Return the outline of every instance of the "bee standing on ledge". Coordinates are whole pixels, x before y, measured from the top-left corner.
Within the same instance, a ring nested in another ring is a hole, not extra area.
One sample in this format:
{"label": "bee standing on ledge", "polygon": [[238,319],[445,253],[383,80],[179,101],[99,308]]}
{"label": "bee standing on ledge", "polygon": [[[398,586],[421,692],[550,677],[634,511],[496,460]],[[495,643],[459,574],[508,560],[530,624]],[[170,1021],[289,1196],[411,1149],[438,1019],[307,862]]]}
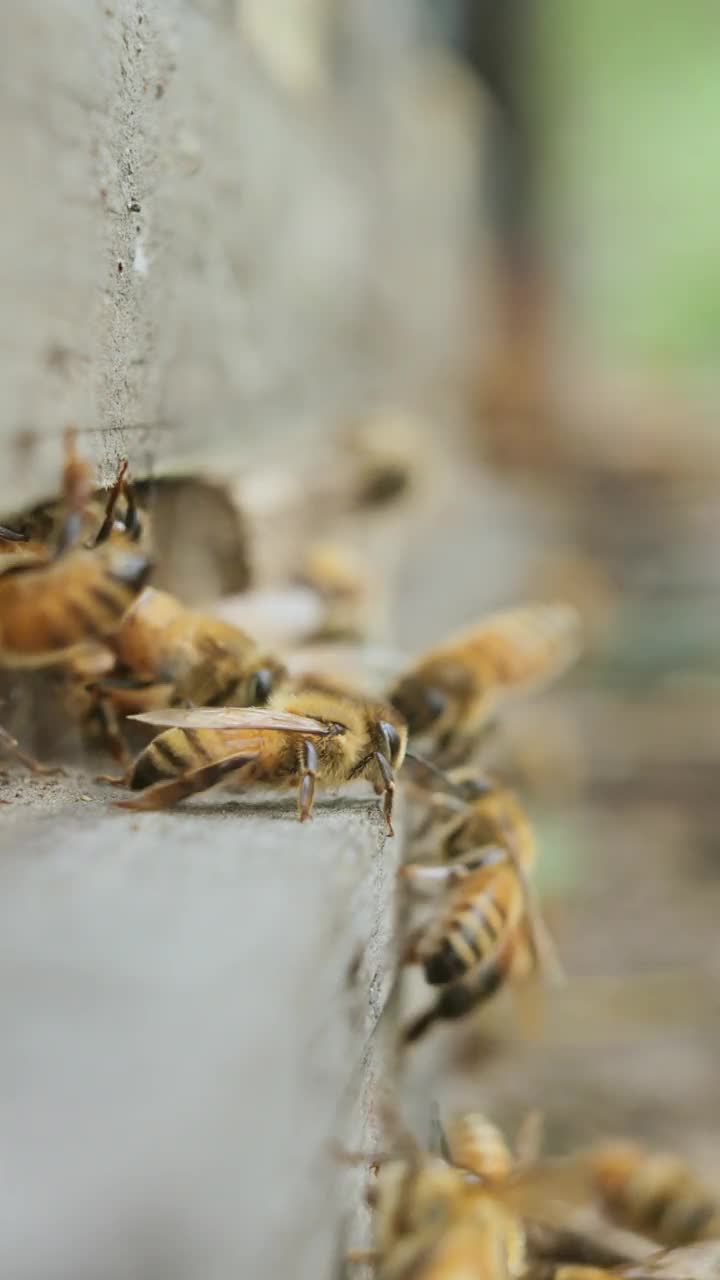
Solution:
{"label": "bee standing on ledge", "polygon": [[137,799],[120,802],[123,807],[140,810],[165,808],[230,778],[241,786],[298,788],[300,821],[311,817],[316,783],[330,788],[361,778],[371,781],[377,794],[384,796],[384,811],[388,832],[392,836],[392,808],[395,785],[394,773],[403,763],[408,732],[395,709],[319,681],[313,684],[278,689],[265,709],[202,708],[146,712],[133,718],[152,725],[167,726],[137,758],[126,779],[131,789],[144,792]]}
{"label": "bee standing on ledge", "polygon": [[580,628],[578,612],[569,605],[558,604],[528,606],[494,614],[448,640],[422,657],[396,682],[388,697],[406,721],[411,739],[428,739],[438,760],[446,766],[464,761],[474,751],[480,732],[507,701],[516,696],[538,690],[555,681],[576,659],[580,650]]}
{"label": "bee standing on ledge", "polygon": [[147,580],[152,566],[148,556],[134,546],[134,532],[121,536],[114,531],[114,510],[125,477],[126,463],[122,465],[118,479],[109,499],[105,518],[92,546],[79,544],[85,491],[76,474],[87,465],[70,457],[65,469],[68,499],[66,516],[54,552],[13,565],[0,574],[0,665],[15,668],[39,668],[64,661],[82,645],[102,639],[114,631]]}
{"label": "bee standing on ledge", "polygon": [[[122,462],[115,484],[110,492],[102,521],[91,545],[85,546],[81,541],[91,490],[91,467],[75,451],[75,432],[66,433],[63,484],[64,515],[54,549],[39,547],[38,551],[5,566],[0,574],[0,667],[16,669],[36,669],[80,661],[81,655],[107,637],[116,627],[146,581],[152,565],[148,557],[134,544],[140,533],[133,502],[126,480],[127,462]],[[37,773],[46,771],[36,760],[20,751],[14,739],[3,729],[1,737],[3,747],[13,752],[20,761]],[[126,493],[127,513],[121,532],[115,528],[115,512],[121,493]]]}

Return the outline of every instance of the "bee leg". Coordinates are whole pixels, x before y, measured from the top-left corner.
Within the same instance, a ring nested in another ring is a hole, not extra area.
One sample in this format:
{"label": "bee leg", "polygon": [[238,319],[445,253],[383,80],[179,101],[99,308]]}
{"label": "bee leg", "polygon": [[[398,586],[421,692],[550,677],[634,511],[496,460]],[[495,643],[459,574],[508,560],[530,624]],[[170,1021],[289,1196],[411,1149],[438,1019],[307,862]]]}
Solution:
{"label": "bee leg", "polygon": [[392,813],[395,788],[394,775],[390,764],[385,755],[380,752],[374,752],[375,759],[378,766],[382,782],[381,790],[384,795],[384,804],[383,808],[388,836],[394,837],[394,830],[392,824]]}
{"label": "bee leg", "polygon": [[113,529],[116,508],[124,485],[128,464],[127,458],[121,464],[114,484],[108,496],[103,520],[95,539],[94,545],[98,546],[107,540]]}
{"label": "bee leg", "polygon": [[303,771],[299,794],[299,819],[302,823],[312,816],[317,766],[318,761],[316,748],[310,739],[303,739],[301,746],[301,759]]}
{"label": "bee leg", "polygon": [[64,774],[65,770],[60,767],[54,767],[43,765],[32,756],[21,750],[18,743],[7,730],[0,726],[0,746],[12,754],[30,771],[35,774],[48,775]]}
{"label": "bee leg", "polygon": [[124,520],[126,532],[132,541],[139,541],[142,531],[142,523],[140,518],[134,489],[132,485],[126,481],[124,485],[124,494],[126,502],[125,516]]}
{"label": "bee leg", "polygon": [[95,703],[93,709],[93,714],[98,724],[104,745],[117,763],[127,771],[132,762],[132,758],[121,730],[118,716],[111,699],[105,696],[98,690],[94,690]]}
{"label": "bee leg", "polygon": [[190,771],[166,782],[157,783],[147,787],[136,798],[115,802],[116,807],[132,810],[157,810],[167,808],[192,795],[208,789],[216,785],[228,774],[239,771],[244,765],[252,763],[256,756],[246,753],[231,755],[195,770]]}

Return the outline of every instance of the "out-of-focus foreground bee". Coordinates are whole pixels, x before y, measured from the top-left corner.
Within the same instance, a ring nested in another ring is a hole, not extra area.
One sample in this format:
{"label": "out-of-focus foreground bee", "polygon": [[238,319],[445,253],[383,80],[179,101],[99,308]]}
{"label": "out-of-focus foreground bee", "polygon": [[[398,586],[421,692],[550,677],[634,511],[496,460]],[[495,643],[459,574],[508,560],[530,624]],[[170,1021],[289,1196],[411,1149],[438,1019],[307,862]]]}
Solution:
{"label": "out-of-focus foreground bee", "polygon": [[617,1141],[599,1145],[588,1157],[595,1191],[606,1214],[620,1225],[635,1231],[667,1246],[677,1246],[720,1237],[720,1199],[703,1184],[681,1159],[667,1153],[650,1152],[631,1142]]}
{"label": "out-of-focus foreground bee", "polygon": [[460,1280],[467,1276],[481,1275],[489,1280],[503,1280],[523,1274],[526,1263],[524,1234],[521,1221],[478,1182],[443,1159],[417,1151],[407,1158],[376,1159],[377,1176],[365,1193],[373,1211],[373,1251],[351,1254],[348,1261],[373,1263],[379,1280]]}
{"label": "out-of-focus foreground bee", "polygon": [[435,1021],[460,1018],[496,993],[507,979],[522,980],[538,973],[546,937],[536,907],[530,896],[528,878],[535,860],[536,848],[532,827],[520,803],[510,790],[488,779],[469,778],[453,783],[449,777],[445,785],[454,789],[431,814],[430,836],[434,856],[444,859],[441,865],[408,864],[399,872],[412,889],[428,885],[448,888],[442,907],[413,933],[404,961],[422,965],[427,982],[442,989],[433,1005],[410,1024],[405,1033],[406,1042],[416,1041]]}
{"label": "out-of-focus foreground bee", "polygon": [[[444,1156],[427,1154],[405,1138],[406,1155],[344,1156],[351,1164],[366,1161],[378,1170],[365,1195],[373,1211],[373,1250],[351,1253],[348,1261],[374,1264],[379,1280],[464,1280],[472,1276],[490,1280],[520,1276],[554,1276],[559,1264],[571,1263],[579,1269],[569,1280],[590,1280],[590,1270],[626,1263],[629,1255],[590,1235],[553,1226],[556,1220],[588,1199],[589,1185],[573,1159],[540,1161],[538,1116],[532,1112],[520,1130],[514,1155],[501,1132],[483,1114],[471,1113],[458,1116],[439,1134]],[[539,1227],[543,1227],[541,1254],[534,1249]],[[549,1265],[538,1267],[540,1257],[550,1259]]]}
{"label": "out-of-focus foreground bee", "polygon": [[307,643],[328,642],[349,642],[362,641],[372,629],[377,600],[377,587],[374,583],[368,566],[346,548],[333,543],[313,545],[306,554],[301,566],[295,575],[295,583],[308,589],[317,595],[322,607],[322,618],[318,626],[306,637]]}
{"label": "out-of-focus foreground bee", "polygon": [[426,1154],[406,1140],[407,1155],[343,1156],[349,1163],[369,1162],[377,1171],[365,1194],[373,1210],[373,1250],[350,1253],[348,1261],[371,1263],[380,1280],[460,1280],[475,1276],[491,1280],[522,1275],[527,1280],[654,1280],[698,1280],[720,1276],[720,1245],[700,1244],[657,1253],[641,1238],[622,1235],[614,1239],[601,1220],[595,1229],[567,1227],[574,1210],[590,1205],[595,1192],[592,1152],[551,1160],[539,1160],[539,1117],[532,1112],[520,1130],[514,1155],[500,1130],[480,1113],[456,1116],[440,1133],[444,1156]]}
{"label": "out-of-focus foreground bee", "polygon": [[474,751],[479,733],[510,698],[540,689],[557,679],[578,656],[580,649],[579,615],[571,606],[559,604],[530,606],[493,614],[422,656],[405,674],[401,675],[389,693],[389,699],[406,720],[411,740],[428,739],[437,762],[448,766],[466,759]]}
{"label": "out-of-focus foreground bee", "polygon": [[121,802],[124,807],[139,809],[163,808],[230,778],[240,786],[299,788],[299,820],[311,817],[315,786],[337,786],[359,778],[367,779],[384,798],[384,811],[389,835],[393,833],[391,821],[395,771],[403,764],[407,734],[401,718],[393,708],[319,681],[310,685],[281,686],[272,696],[266,709],[199,708],[147,712],[133,718],[166,728],[141,752],[128,776],[129,787],[144,793],[135,800]]}

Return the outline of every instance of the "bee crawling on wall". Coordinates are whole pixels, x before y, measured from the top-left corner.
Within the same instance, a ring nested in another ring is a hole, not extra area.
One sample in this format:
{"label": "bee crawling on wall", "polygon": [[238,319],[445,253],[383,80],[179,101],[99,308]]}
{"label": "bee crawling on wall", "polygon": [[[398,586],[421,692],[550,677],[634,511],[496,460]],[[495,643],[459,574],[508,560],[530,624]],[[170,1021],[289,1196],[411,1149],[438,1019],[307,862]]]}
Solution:
{"label": "bee crawling on wall", "polygon": [[165,728],[137,758],[124,781],[142,795],[120,804],[130,809],[162,809],[227,780],[242,787],[298,788],[300,821],[311,817],[316,785],[333,787],[361,778],[370,781],[378,795],[382,795],[387,831],[392,836],[392,811],[395,786],[394,775],[404,761],[407,733],[402,719],[393,708],[318,679],[311,682],[282,685],[271,696],[266,708],[196,708],[146,712],[132,718]]}
{"label": "bee crawling on wall", "polygon": [[387,696],[406,721],[411,741],[427,741],[435,762],[445,768],[467,761],[475,752],[480,736],[496,714],[513,698],[543,688],[560,677],[576,659],[580,650],[580,617],[572,606],[560,604],[522,607],[493,614],[421,656],[395,683]]}
{"label": "bee crawling on wall", "polygon": [[439,1151],[425,1152],[406,1134],[397,1152],[363,1156],[342,1152],[339,1157],[346,1163],[369,1165],[376,1171],[366,1190],[366,1198],[373,1211],[373,1248],[349,1253],[347,1262],[373,1265],[378,1280],[507,1280],[521,1276],[531,1280],[609,1280],[636,1257],[634,1251],[619,1247],[603,1233],[568,1228],[565,1224],[571,1211],[587,1203],[591,1193],[586,1171],[574,1158],[540,1159],[541,1127],[539,1113],[531,1112],[522,1124],[513,1151],[500,1130],[481,1113],[463,1113],[439,1129]]}
{"label": "bee crawling on wall", "polygon": [[[557,976],[561,974],[528,880],[537,856],[533,829],[518,799],[509,789],[487,777],[454,775],[442,777],[442,788],[423,832],[440,864],[408,863],[398,873],[412,892],[445,890],[440,907],[409,936],[404,955],[405,964],[421,964],[427,983],[441,989],[434,1003],[405,1029],[405,1043],[419,1039],[436,1021],[458,1019],[493,996],[506,981],[525,982],[543,973]],[[412,757],[412,769],[421,776],[433,767]]]}
{"label": "bee crawling on wall", "polygon": [[366,1199],[373,1211],[373,1249],[350,1252],[347,1262],[371,1264],[379,1280],[460,1280],[468,1275],[481,1275],[489,1280],[505,1280],[523,1275],[526,1265],[525,1237],[521,1220],[475,1177],[470,1177],[449,1158],[422,1151],[416,1144],[404,1140],[405,1151],[372,1156],[342,1155],[347,1163],[369,1163],[377,1173],[366,1189]]}

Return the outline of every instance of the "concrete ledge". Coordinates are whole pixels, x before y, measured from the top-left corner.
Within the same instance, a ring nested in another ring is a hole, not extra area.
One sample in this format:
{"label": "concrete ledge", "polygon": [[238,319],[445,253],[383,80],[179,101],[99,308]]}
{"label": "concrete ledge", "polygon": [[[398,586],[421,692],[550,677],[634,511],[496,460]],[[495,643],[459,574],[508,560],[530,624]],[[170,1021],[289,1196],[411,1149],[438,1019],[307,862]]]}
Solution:
{"label": "concrete ledge", "polygon": [[208,1280],[216,1276],[316,1278],[332,1274],[347,1189],[325,1146],[331,1137],[360,1143],[378,1069],[372,1035],[386,995],[394,870],[401,839],[385,842],[374,802],[341,799],[320,805],[314,823],[299,827],[290,808],[209,801],[177,813],[134,816],[109,808],[106,794],[78,779],[26,781],[14,776],[5,786],[0,833],[0,1090],[4,1114],[0,1191],[0,1274],[19,1280]]}

